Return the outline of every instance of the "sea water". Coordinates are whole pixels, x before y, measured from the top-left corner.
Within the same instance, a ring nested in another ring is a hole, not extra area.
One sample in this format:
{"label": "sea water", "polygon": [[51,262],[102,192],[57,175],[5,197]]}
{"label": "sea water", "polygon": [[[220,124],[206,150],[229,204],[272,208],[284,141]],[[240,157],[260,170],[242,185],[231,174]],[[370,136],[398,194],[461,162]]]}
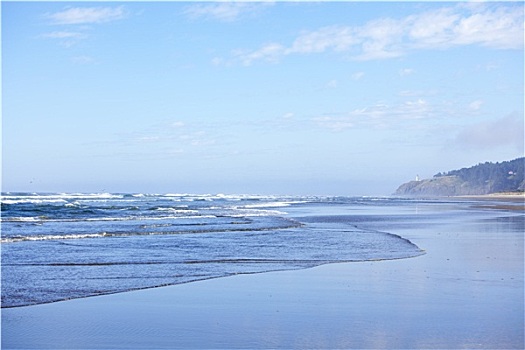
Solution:
{"label": "sea water", "polygon": [[388,220],[388,208],[399,210],[411,202],[405,199],[387,198],[256,196],[248,195],[136,194],[3,193],[2,198],[1,236],[2,278],[2,307],[16,307],[183,283],[232,275],[307,268],[329,263],[409,258],[424,254],[421,249],[404,238],[373,227],[362,213],[367,207],[380,205],[384,210],[383,221]]}

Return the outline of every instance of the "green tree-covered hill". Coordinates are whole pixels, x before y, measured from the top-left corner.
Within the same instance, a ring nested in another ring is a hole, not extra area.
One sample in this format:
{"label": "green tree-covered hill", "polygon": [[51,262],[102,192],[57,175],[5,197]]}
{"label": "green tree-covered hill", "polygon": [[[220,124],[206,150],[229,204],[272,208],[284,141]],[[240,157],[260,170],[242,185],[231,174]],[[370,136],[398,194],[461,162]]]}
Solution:
{"label": "green tree-covered hill", "polygon": [[432,178],[419,181],[411,181],[402,185],[396,190],[395,195],[412,196],[443,196],[466,195],[478,195],[495,193],[500,192],[516,192],[525,190],[525,156],[514,160],[494,163],[489,162],[481,163],[472,167],[459,169],[437,174]]}

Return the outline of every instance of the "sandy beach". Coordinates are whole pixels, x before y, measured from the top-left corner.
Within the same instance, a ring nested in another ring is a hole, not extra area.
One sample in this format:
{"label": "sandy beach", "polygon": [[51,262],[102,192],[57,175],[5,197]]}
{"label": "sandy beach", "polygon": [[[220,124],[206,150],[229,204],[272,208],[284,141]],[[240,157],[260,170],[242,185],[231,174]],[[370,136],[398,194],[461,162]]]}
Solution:
{"label": "sandy beach", "polygon": [[[509,192],[511,193],[496,193],[485,195],[456,196],[456,198],[460,200],[472,200],[482,202],[477,206],[481,208],[494,209],[499,209],[521,211],[525,211],[525,193]],[[499,203],[486,204],[485,201],[496,201]]]}
{"label": "sandy beach", "polygon": [[458,203],[466,210],[465,214],[452,215],[446,222],[431,219],[421,221],[415,220],[421,213],[432,211],[432,207],[412,207],[407,218],[377,224],[375,228],[398,234],[418,245],[427,254],[409,259],[325,265],[310,269],[235,276],[180,285],[41,305],[2,310],[2,349],[130,349],[193,348],[197,349],[270,348],[325,349],[348,348],[371,349],[522,349],[524,345],[524,263],[523,215],[513,210],[481,208],[467,211],[480,203]]}

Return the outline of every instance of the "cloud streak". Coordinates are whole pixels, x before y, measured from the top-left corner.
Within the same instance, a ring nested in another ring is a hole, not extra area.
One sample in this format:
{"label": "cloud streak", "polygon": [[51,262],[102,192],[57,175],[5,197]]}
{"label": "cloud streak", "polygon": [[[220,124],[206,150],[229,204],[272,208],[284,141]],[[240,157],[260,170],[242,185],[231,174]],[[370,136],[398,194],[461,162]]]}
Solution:
{"label": "cloud streak", "polygon": [[198,4],[187,6],[184,12],[189,18],[196,19],[202,18],[218,20],[224,22],[231,22],[237,20],[243,15],[253,13],[262,9],[265,7],[274,4],[271,2],[254,3],[250,2],[221,2],[217,3]]}
{"label": "cloud streak", "polygon": [[84,33],[71,31],[53,31],[55,32],[46,33],[41,36],[45,38],[58,39],[72,39],[70,38],[76,39],[81,38],[85,38],[86,36]]}
{"label": "cloud streak", "polygon": [[361,128],[383,129],[395,127],[400,128],[405,128],[409,122],[425,120],[435,116],[437,108],[431,105],[425,100],[421,99],[409,100],[396,105],[391,105],[384,103],[377,103],[371,106],[355,109],[342,115],[330,115],[320,116],[312,118],[312,122],[322,128],[337,132],[343,131],[348,129]]}
{"label": "cloud streak", "polygon": [[152,158],[191,157],[197,155],[202,156],[207,154],[212,155],[216,155],[223,151],[225,142],[220,142],[221,127],[220,123],[210,128],[207,124],[197,123],[188,124],[180,120],[174,120],[152,125],[144,125],[142,129],[116,134],[116,141],[113,146],[122,149],[122,153],[131,152],[128,150],[138,150],[142,158]]}
{"label": "cloud streak", "polygon": [[266,43],[256,50],[237,50],[233,52],[234,59],[246,66],[258,61],[276,62],[285,56],[301,54],[316,54],[328,52],[342,53],[354,60],[372,60],[396,58],[415,50],[428,49],[446,49],[459,46],[474,45],[495,49],[523,49],[523,6],[515,4],[507,5],[498,4],[491,6],[480,4],[467,6],[461,4],[454,7],[448,7],[429,11],[399,19],[385,18],[370,21],[362,26],[329,26],[301,33],[288,45],[275,42]]}
{"label": "cloud streak", "polygon": [[62,31],[55,31],[43,34],[39,37],[46,39],[58,40],[61,46],[66,47],[70,47],[74,45],[78,42],[87,38],[88,36],[87,34],[79,31],[71,31],[66,30]]}
{"label": "cloud streak", "polygon": [[[73,46],[85,39],[89,38],[88,31],[92,25],[111,22],[123,19],[128,15],[123,6],[117,7],[70,7],[58,12],[45,14],[44,16],[49,22],[49,26],[61,26],[65,29],[50,32],[40,35],[41,38],[48,39],[57,40],[61,46],[68,48]],[[83,60],[83,63],[88,63],[88,60]]]}
{"label": "cloud streak", "polygon": [[89,24],[104,23],[122,19],[126,16],[123,6],[117,7],[75,7],[66,9],[62,11],[50,14],[46,16],[51,22],[52,24],[59,25],[68,25]]}

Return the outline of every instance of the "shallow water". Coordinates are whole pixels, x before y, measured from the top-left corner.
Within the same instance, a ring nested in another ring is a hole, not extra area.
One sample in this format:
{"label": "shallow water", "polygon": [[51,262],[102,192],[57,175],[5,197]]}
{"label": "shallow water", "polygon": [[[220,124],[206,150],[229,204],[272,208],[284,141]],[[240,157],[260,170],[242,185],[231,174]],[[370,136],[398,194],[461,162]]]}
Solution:
{"label": "shallow water", "polygon": [[[34,194],[6,193],[2,200],[2,308],[37,304],[189,282],[231,275],[306,268],[328,263],[408,258],[424,254],[417,246],[405,239],[382,230],[373,229],[359,213],[372,207],[380,207],[385,220],[390,220],[388,212],[398,212],[411,202],[406,200],[386,198],[308,197],[244,196],[171,194],[165,195],[124,194]],[[346,215],[311,217],[311,211],[321,215],[325,210]]]}

